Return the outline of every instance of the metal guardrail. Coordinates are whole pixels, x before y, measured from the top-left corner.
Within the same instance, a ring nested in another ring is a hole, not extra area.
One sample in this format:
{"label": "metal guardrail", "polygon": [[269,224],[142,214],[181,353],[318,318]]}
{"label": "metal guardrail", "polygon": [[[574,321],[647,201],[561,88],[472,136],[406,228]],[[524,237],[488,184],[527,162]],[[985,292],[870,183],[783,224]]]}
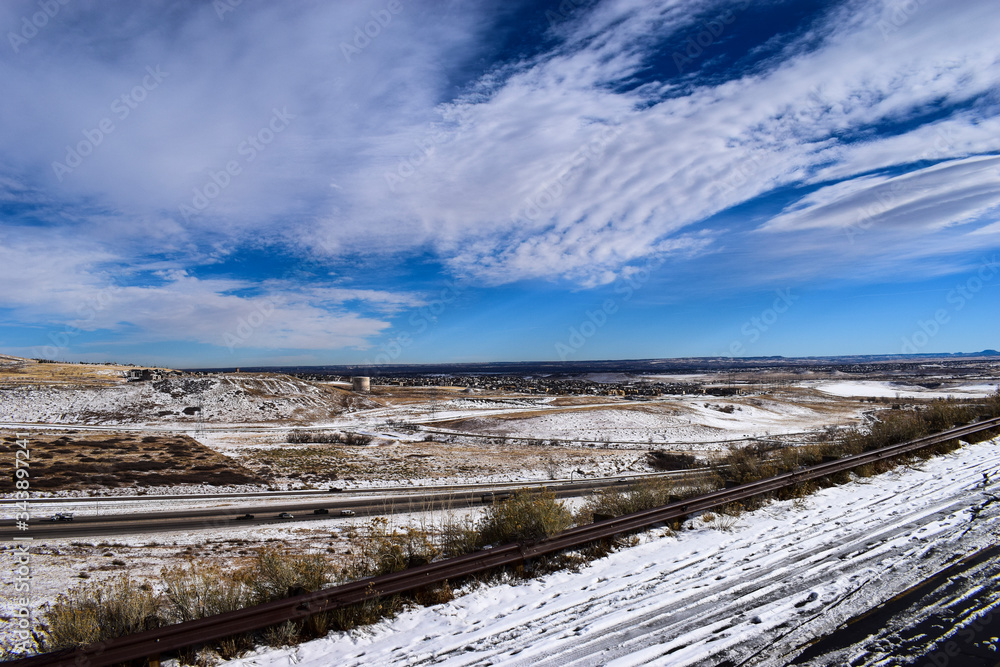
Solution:
{"label": "metal guardrail", "polygon": [[542,540],[510,544],[412,568],[222,614],[155,629],[82,647],[28,657],[4,663],[12,667],[97,667],[147,658],[183,648],[200,645],[235,634],[253,631],[380,597],[412,592],[451,579],[457,579],[501,567],[521,564],[528,560],[584,545],[624,533],[683,518],[691,514],[817,479],[975,433],[1000,427],[1000,417],[888,447],[850,456],[742,485],[682,500],[660,507],[577,527]]}

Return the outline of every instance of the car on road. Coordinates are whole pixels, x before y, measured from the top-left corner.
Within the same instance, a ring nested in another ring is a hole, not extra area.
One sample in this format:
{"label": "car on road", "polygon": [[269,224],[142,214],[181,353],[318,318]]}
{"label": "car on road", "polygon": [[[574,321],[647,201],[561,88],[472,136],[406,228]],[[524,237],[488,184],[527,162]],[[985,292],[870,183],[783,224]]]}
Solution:
{"label": "car on road", "polygon": [[339,487],[329,487],[328,492],[331,493],[338,493],[343,492],[343,488]]}
{"label": "car on road", "polygon": [[355,511],[348,509],[343,509],[341,510],[340,511],[340,516],[345,517],[355,516]]}
{"label": "car on road", "polygon": [[48,519],[51,523],[52,522],[73,521],[73,513],[57,513]]}
{"label": "car on road", "polygon": [[329,514],[329,510],[324,508],[318,508],[313,510],[313,514],[316,515],[325,515]]}
{"label": "car on road", "polygon": [[294,518],[292,514],[288,512],[282,512],[277,515],[277,518]]}
{"label": "car on road", "polygon": [[248,513],[241,516],[236,517],[236,520],[250,520],[254,519],[254,515]]}

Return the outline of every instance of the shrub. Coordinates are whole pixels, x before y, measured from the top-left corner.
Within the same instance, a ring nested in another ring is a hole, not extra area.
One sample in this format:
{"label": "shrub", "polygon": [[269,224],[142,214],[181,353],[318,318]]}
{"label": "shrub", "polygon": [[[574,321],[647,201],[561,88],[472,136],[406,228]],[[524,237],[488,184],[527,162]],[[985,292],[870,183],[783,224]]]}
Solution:
{"label": "shrub", "polygon": [[442,555],[451,558],[475,551],[480,547],[480,537],[474,521],[470,518],[451,519],[441,527],[441,547]]}
{"label": "shrub", "polygon": [[675,453],[671,453],[659,450],[647,452],[647,461],[648,465],[657,470],[681,470],[693,468],[697,465],[697,459],[694,455]]}
{"label": "shrub", "polygon": [[253,592],[243,581],[213,565],[188,563],[187,565],[163,570],[160,575],[165,587],[164,595],[168,604],[166,615],[171,622],[183,622],[243,608],[255,602]]}
{"label": "shrub", "polygon": [[524,492],[517,492],[509,499],[489,506],[478,526],[481,544],[499,544],[538,539],[549,536],[566,529],[572,524],[572,514],[549,492],[535,494]]}
{"label": "shrub", "polygon": [[370,444],[374,438],[370,435],[354,433],[347,433],[344,437],[344,443],[349,445],[362,446]]}
{"label": "shrub", "polygon": [[924,436],[928,433],[928,424],[922,417],[921,413],[911,412],[883,411],[867,433],[857,429],[848,432],[840,442],[832,448],[834,454],[855,454],[896,444]]}
{"label": "shrub", "polygon": [[349,579],[356,579],[399,571],[411,567],[429,562],[441,553],[425,531],[409,527],[404,530],[390,528],[388,520],[384,517],[377,517],[372,519],[366,529],[360,550],[344,572],[344,576]]}
{"label": "shrub", "polygon": [[311,592],[320,590],[336,578],[332,562],[323,554],[288,555],[273,547],[265,547],[258,550],[252,564],[237,572],[237,577],[246,582],[254,594],[255,602],[261,603],[284,598],[303,590]]}
{"label": "shrub", "polygon": [[310,431],[290,431],[286,437],[286,442],[293,444],[326,443],[341,443],[349,445],[360,446],[369,445],[372,441],[374,437],[364,434],[352,433]]}
{"label": "shrub", "polygon": [[978,411],[975,406],[967,404],[960,404],[943,399],[934,401],[920,414],[927,424],[930,431],[939,431],[948,429],[971,422],[975,417]]}
{"label": "shrub", "polygon": [[[866,430],[858,428],[846,432],[839,440],[806,447],[783,449],[775,455],[762,446],[750,446],[732,449],[712,466],[718,476],[741,483],[747,483],[792,470],[799,466],[817,463],[825,456],[839,457],[857,454],[901,443],[970,422],[977,418],[1000,416],[1000,387],[997,392],[991,395],[982,403],[945,399],[932,401],[924,409],[908,410],[883,410],[878,413],[876,421]],[[886,460],[868,466],[858,474],[867,475],[878,474],[892,468],[894,462]],[[951,451],[958,443],[948,442],[921,451],[916,455],[929,455]],[[845,472],[830,476],[826,483],[839,483],[850,478]],[[780,492],[779,496],[793,497],[807,488]]]}
{"label": "shrub", "polygon": [[984,405],[983,417],[990,418],[1000,417],[1000,385],[998,385],[997,389],[992,395],[988,396]]}
{"label": "shrub", "polygon": [[82,585],[62,594],[44,609],[41,639],[42,650],[51,651],[94,643],[158,627],[163,624],[159,615],[160,601],[151,591],[142,589],[130,579],[128,574],[123,574],[103,583],[90,583]]}
{"label": "shrub", "polygon": [[660,479],[648,479],[635,483],[624,490],[604,489],[594,494],[583,506],[577,514],[578,522],[594,521],[596,517],[608,516],[616,517],[665,505],[673,500],[674,485],[671,481]]}
{"label": "shrub", "polygon": [[715,467],[720,475],[725,479],[732,480],[740,484],[749,483],[781,472],[776,462],[765,459],[766,450],[755,445],[748,445],[741,447],[733,447],[722,457],[716,462]]}
{"label": "shrub", "polygon": [[296,444],[321,443],[336,443],[343,442],[344,433],[336,432],[300,431],[292,431],[287,434],[286,439],[287,443]]}

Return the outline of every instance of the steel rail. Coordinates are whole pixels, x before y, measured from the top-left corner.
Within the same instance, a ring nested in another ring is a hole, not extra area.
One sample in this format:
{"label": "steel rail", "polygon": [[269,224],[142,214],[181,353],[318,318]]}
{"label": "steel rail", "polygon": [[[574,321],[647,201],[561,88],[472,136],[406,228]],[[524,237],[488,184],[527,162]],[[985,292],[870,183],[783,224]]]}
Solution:
{"label": "steel rail", "polygon": [[362,580],[222,614],[184,622],[77,648],[37,655],[6,662],[9,667],[34,667],[43,665],[65,667],[113,665],[203,644],[235,634],[247,632],[386,596],[412,592],[431,585],[507,566],[522,564],[531,559],[578,547],[628,532],[683,518],[691,514],[828,476],[870,463],[890,458],[975,433],[1000,427],[999,417],[898,444],[850,456],[734,487],[674,502],[667,505],[574,528],[541,540],[509,544]]}

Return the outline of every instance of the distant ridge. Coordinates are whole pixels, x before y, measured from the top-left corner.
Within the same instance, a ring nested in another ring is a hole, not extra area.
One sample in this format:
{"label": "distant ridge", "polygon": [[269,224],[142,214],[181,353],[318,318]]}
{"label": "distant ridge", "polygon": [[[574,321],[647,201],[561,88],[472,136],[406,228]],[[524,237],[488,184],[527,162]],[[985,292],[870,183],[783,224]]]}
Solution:
{"label": "distant ridge", "polygon": [[[498,362],[443,363],[433,364],[324,365],[314,366],[240,366],[239,370],[245,372],[270,372],[327,375],[398,376],[441,374],[449,375],[498,374],[522,375],[527,374],[571,375],[600,372],[659,373],[753,369],[790,369],[821,366],[839,367],[873,364],[915,364],[938,360],[970,359],[1000,356],[1000,352],[990,349],[972,353],[942,353],[797,357],[770,356],[766,357],[703,357],[576,361]],[[184,369],[189,371],[232,372],[236,367]]]}

